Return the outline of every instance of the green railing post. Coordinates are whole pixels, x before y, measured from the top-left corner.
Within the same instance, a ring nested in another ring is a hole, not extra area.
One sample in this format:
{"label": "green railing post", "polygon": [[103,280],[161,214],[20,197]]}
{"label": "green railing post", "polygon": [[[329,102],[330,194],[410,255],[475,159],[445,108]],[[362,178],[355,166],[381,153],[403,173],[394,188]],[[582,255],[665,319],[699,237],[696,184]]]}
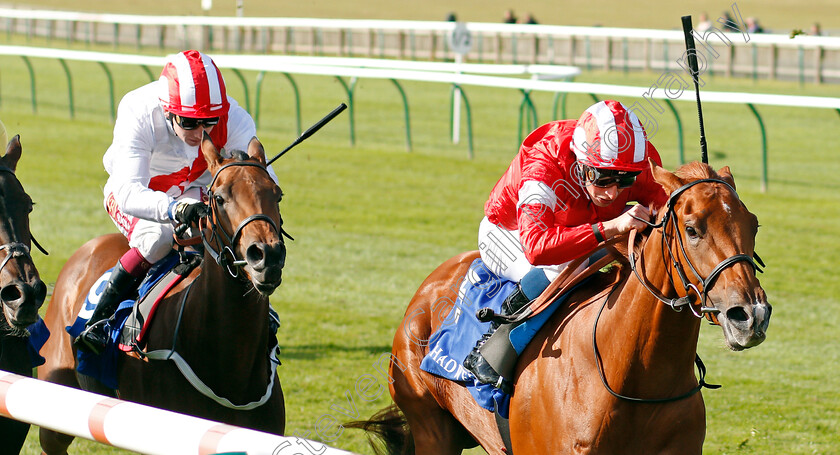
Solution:
{"label": "green railing post", "polygon": [[[566,92],[557,92],[555,94],[552,111],[553,120],[562,119],[566,119],[566,101],[568,93]],[[561,117],[557,116],[558,105],[562,108]],[[562,100],[560,99],[562,96]]]}
{"label": "green railing post", "polygon": [[346,92],[348,99],[348,109],[350,129],[350,137],[351,145],[355,145],[355,134],[354,111],[354,102],[353,104],[354,91],[356,82],[356,78],[351,78],[351,82],[349,85],[339,76],[334,76],[341,84],[344,88]]}
{"label": "green railing post", "polygon": [[34,69],[30,61],[27,56],[21,56],[24,62],[27,67],[30,77],[31,97],[32,110],[34,114],[37,112],[36,89]]}
{"label": "green railing post", "polygon": [[140,66],[145,72],[148,76],[151,82],[155,81],[156,79],[154,75],[147,65],[141,65]]}
{"label": "green railing post", "polygon": [[259,129],[260,122],[259,120],[260,116],[261,98],[261,89],[262,85],[265,75],[265,71],[260,71],[257,76],[256,80],[255,89],[255,104],[254,111],[252,114],[256,129]]}
{"label": "green railing post", "polygon": [[246,106],[246,111],[251,112],[250,100],[248,87],[245,79],[240,70],[235,68],[231,68],[231,70],[239,79],[243,86],[245,102]]}
{"label": "green railing post", "polygon": [[406,146],[407,152],[412,152],[411,138],[410,125],[409,108],[408,104],[407,97],[404,90],[396,79],[390,79],[395,86],[398,90],[402,98],[404,107],[404,113],[406,129]]}
{"label": "green railing post", "polygon": [[761,148],[762,152],[762,173],[760,189],[762,193],[766,192],[768,187],[768,173],[767,150],[767,144],[766,129],[762,119],[753,104],[748,103],[747,105],[757,119],[761,134],[762,144]]}
{"label": "green railing post", "polygon": [[59,58],[58,60],[64,70],[67,79],[68,89],[69,103],[69,107],[70,115],[71,119],[75,117],[74,112],[75,111],[74,107],[73,90],[71,74],[69,68],[64,59]]}
{"label": "green railing post", "polygon": [[670,98],[665,98],[666,103],[673,114],[675,119],[677,132],[678,150],[678,154],[679,162],[681,165],[685,163],[684,152],[684,139],[681,120],[677,111],[672,102]]}
{"label": "green railing post", "polygon": [[[281,73],[288,79],[292,87],[295,99],[295,108],[296,130],[298,137],[301,133],[300,96],[297,85],[292,77],[287,73]],[[259,123],[261,100],[261,89],[264,78],[265,71],[261,71],[257,77],[255,99],[255,111],[254,116],[255,124],[259,129]]]}
{"label": "green railing post", "polygon": [[521,104],[520,102],[518,128],[518,140],[517,144],[521,144],[522,138],[523,116],[527,116],[524,123],[526,128],[529,133],[538,126],[536,109],[530,97],[530,91],[522,89],[519,89],[523,95],[523,98]]}
{"label": "green railing post", "polygon": [[116,111],[114,95],[114,84],[112,75],[110,71],[104,62],[98,62],[104,71],[106,75],[109,85],[110,114],[111,121],[114,121],[116,117]]}
{"label": "green railing post", "polygon": [[282,73],[290,83],[292,87],[295,98],[296,131],[299,137],[302,133],[301,125],[300,98],[300,93],[298,87],[296,83],[289,73]]}

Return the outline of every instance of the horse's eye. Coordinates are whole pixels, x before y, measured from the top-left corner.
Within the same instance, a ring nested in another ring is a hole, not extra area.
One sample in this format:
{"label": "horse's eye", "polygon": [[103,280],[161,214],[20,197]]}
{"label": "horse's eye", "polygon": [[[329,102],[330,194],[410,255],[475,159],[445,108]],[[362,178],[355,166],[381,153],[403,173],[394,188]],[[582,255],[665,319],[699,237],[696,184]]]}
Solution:
{"label": "horse's eye", "polygon": [[222,196],[217,194],[217,195],[214,196],[214,199],[217,205],[223,205],[225,201],[223,197]]}
{"label": "horse's eye", "polygon": [[688,236],[694,238],[698,237],[698,234],[696,230],[691,226],[686,226],[685,231]]}

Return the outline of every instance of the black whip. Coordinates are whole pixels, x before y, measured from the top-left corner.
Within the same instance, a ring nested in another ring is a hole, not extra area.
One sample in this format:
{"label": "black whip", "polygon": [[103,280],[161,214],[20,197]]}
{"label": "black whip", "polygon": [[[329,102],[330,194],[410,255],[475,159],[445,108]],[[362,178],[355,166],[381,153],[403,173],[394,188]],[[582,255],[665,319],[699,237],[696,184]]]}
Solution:
{"label": "black whip", "polygon": [[692,25],[691,16],[682,16],[682,21],[689,67],[694,83],[695,89],[700,132],[700,141],[702,157],[702,162],[708,165],[708,156],[701,103],[699,87],[699,72],[697,58],[697,53],[694,40],[692,33]]}
{"label": "black whip", "polygon": [[348,107],[345,103],[341,103],[340,105],[315,124],[309,128],[303,133],[291,144],[266,163],[266,167],[273,162],[292,148],[308,138],[329,122]]}

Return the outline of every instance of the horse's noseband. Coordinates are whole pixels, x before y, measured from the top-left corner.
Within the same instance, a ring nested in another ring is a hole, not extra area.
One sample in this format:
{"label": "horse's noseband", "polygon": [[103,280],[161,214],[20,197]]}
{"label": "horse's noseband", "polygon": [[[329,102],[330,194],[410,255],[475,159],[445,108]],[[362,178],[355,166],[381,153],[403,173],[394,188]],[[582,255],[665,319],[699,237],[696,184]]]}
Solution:
{"label": "horse's noseband", "polygon": [[[214,194],[212,189],[218,177],[224,169],[237,166],[249,166],[261,169],[271,178],[265,166],[257,163],[244,161],[228,163],[219,168],[210,183],[208,192],[210,203],[210,214],[206,219],[210,225],[209,229],[212,233],[210,241],[204,233],[205,229],[201,230],[202,242],[209,253],[219,265],[225,268],[232,277],[239,277],[240,267],[246,265],[247,261],[243,259],[237,259],[234,249],[238,242],[245,226],[256,221],[266,221],[278,235],[282,243],[283,236],[293,239],[282,228],[282,219],[280,227],[268,216],[262,213],[249,216],[239,223],[231,237],[220,227],[216,221],[219,208],[215,201]],[[225,238],[226,244],[219,242],[219,250],[214,249],[209,242],[218,235]]]}
{"label": "horse's noseband", "polygon": [[[653,228],[663,228],[662,236],[663,250],[667,250],[671,260],[671,265],[677,272],[684,287],[688,291],[693,291],[700,299],[700,312],[696,311],[691,304],[692,299],[689,294],[676,298],[667,298],[651,287],[637,270],[635,253],[632,243],[634,238],[631,234],[630,244],[628,250],[630,266],[643,286],[655,297],[672,308],[676,311],[681,311],[683,306],[687,306],[695,316],[702,318],[704,313],[711,314],[720,313],[716,308],[706,306],[708,292],[718,276],[728,267],[740,261],[748,262],[756,272],[760,273],[764,272],[758,265],[764,266],[763,262],[756,253],[753,257],[743,253],[734,255],[722,261],[704,279],[698,272],[687,255],[679,228],[674,206],[679,197],[688,189],[698,184],[705,183],[719,183],[724,185],[732,191],[737,197],[737,193],[733,187],[723,180],[709,178],[692,181],[675,190],[670,196],[666,204],[666,211],[661,221],[657,224],[638,218]],[[672,223],[681,253],[693,274],[699,280],[702,287],[702,291],[689,280],[681,264],[671,252],[671,246],[667,241],[667,236],[664,230],[669,221]]]}

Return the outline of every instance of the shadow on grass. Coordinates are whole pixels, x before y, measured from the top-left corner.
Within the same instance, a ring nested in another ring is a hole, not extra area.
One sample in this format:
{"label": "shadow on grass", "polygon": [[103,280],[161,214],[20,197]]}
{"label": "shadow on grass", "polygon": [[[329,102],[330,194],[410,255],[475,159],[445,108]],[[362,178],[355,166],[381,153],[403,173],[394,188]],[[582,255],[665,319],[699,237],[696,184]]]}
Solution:
{"label": "shadow on grass", "polygon": [[280,358],[311,360],[332,356],[336,353],[357,353],[375,355],[380,355],[384,353],[391,353],[391,345],[367,346],[348,346],[330,343],[318,344],[301,345],[283,346],[281,343],[281,351]]}

